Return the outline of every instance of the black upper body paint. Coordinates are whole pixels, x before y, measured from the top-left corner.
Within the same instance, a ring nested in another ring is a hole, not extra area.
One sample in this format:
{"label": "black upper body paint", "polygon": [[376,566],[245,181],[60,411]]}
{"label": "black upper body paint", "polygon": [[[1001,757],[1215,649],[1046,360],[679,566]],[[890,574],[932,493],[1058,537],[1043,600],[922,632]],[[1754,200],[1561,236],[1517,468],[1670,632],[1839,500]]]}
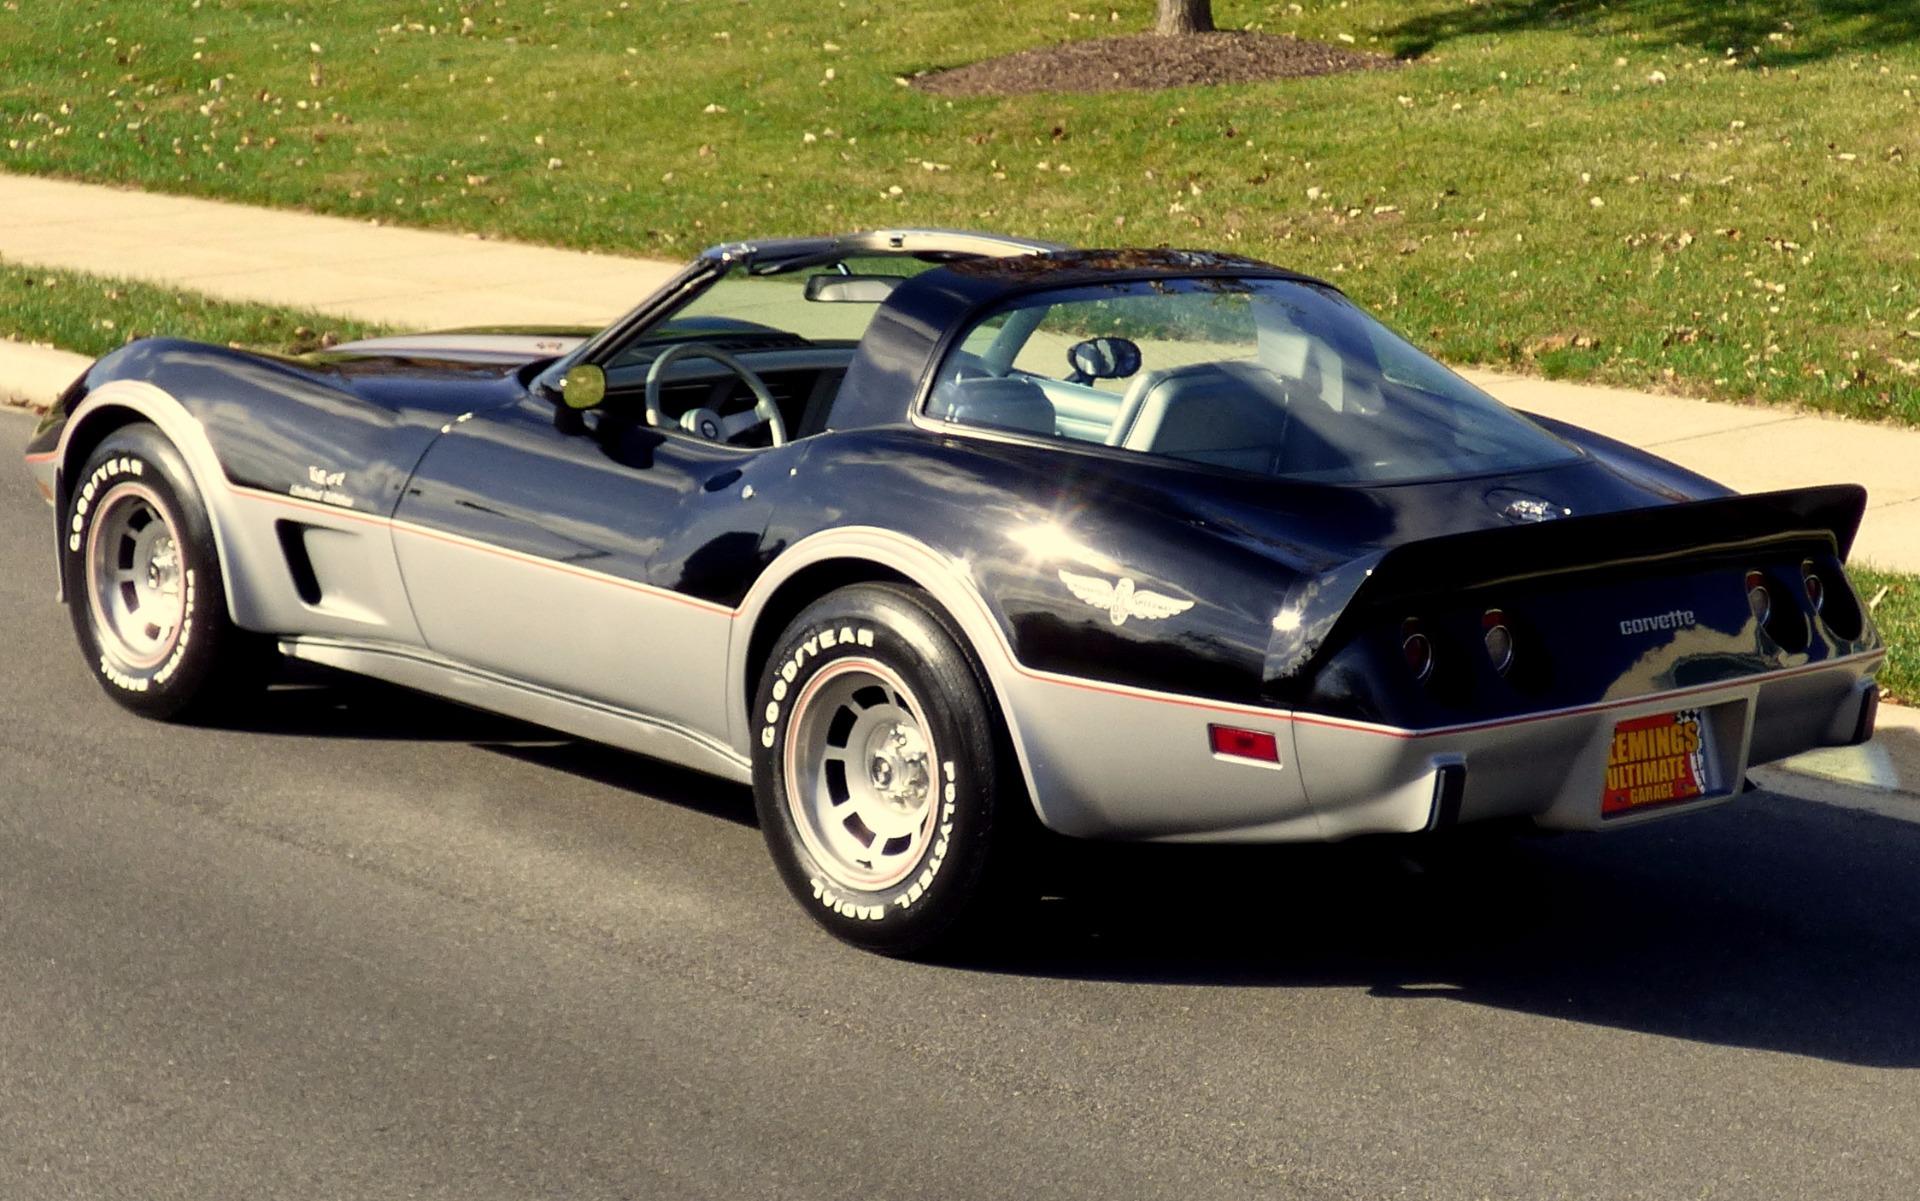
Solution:
{"label": "black upper body paint", "polygon": [[[1559,422],[1538,423],[1576,452],[1552,466],[1506,474],[1376,485],[1298,483],[1060,440],[976,432],[917,419],[935,364],[974,314],[1028,290],[1099,281],[1218,275],[1301,278],[1249,261],[1179,252],[1087,252],[949,263],[896,287],[858,345],[821,432],[774,449],[737,448],[645,425],[637,396],[619,393],[584,417],[559,406],[539,381],[565,365],[494,355],[434,358],[378,350],[280,358],[171,340],[139,341],[99,361],[41,424],[28,453],[56,448],[69,413],[108,380],[143,379],[170,393],[200,422],[232,485],[283,495],[329,474],[354,510],[415,523],[733,607],[782,550],[817,532],[847,525],[888,528],[940,552],[964,572],[1021,663],[1034,669],[1237,703],[1273,705],[1416,728],[1484,720],[1820,662],[1881,645],[1840,571],[1864,506],[1864,491],[1848,485],[1743,498],[1650,455]],[[1123,620],[1076,594],[1062,571],[1192,603],[1174,617]],[[1487,613],[1497,611],[1515,636],[1514,666],[1499,673],[1482,646]],[[1413,628],[1432,640],[1435,669],[1415,680],[1400,645]],[[1748,609],[1748,572],[1765,573],[1776,613],[1764,628]],[[1517,525],[1504,508],[1516,496],[1572,515]],[[1800,583],[1809,562],[1828,583],[1825,614],[1813,614]]]}

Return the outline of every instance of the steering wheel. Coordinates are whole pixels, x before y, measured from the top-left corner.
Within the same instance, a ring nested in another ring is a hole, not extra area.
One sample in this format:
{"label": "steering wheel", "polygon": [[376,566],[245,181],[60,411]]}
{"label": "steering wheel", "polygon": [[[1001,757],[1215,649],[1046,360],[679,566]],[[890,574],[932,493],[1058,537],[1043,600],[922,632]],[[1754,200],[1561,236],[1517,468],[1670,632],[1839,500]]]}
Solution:
{"label": "steering wheel", "polygon": [[682,430],[711,441],[727,442],[761,425],[768,427],[772,446],[779,447],[788,441],[782,416],[770,391],[757,374],[731,354],[698,342],[685,342],[671,346],[654,358],[645,379],[645,420],[650,427],[661,427],[668,424],[660,404],[661,383],[665,369],[682,358],[702,357],[715,361],[733,373],[749,388],[756,400],[754,409],[724,417],[706,406],[696,407],[681,415],[678,422]]}

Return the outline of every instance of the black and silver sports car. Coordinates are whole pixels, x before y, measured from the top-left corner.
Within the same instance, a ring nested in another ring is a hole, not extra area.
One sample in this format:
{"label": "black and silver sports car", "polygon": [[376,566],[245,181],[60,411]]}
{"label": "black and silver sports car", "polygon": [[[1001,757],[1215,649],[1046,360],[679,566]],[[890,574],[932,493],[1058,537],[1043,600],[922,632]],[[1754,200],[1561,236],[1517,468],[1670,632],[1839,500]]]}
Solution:
{"label": "black and silver sports car", "polygon": [[280,656],[332,665],[752,784],[772,857],[805,908],[843,939],[895,953],[922,951],[984,912],[1032,824],[1086,839],[1317,841],[1515,817],[1566,830],[1623,826],[1735,797],[1751,764],[1871,736],[1882,645],[1842,569],[1865,499],[1852,485],[1744,497],[1625,445],[1505,408],[1370,318],[1331,285],[1245,258],[1162,250],[1081,251],[991,235],[912,230],[719,246],[606,330],[384,337],[293,360],[165,339],[135,342],[96,363],[38,428],[27,457],[57,512],[60,585],[86,658],[110,696],[156,718],[203,712],[260,686]]}

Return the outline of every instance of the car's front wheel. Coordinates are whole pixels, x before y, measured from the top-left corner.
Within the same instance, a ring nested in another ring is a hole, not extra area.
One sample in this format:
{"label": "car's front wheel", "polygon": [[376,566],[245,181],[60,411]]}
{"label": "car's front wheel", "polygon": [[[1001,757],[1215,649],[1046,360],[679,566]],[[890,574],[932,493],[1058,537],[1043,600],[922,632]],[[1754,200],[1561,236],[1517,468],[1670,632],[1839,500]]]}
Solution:
{"label": "car's front wheel", "polygon": [[121,705],[152,718],[181,719],[210,715],[257,688],[265,680],[272,652],[263,639],[233,626],[227,615],[220,562],[206,510],[178,451],[152,426],[137,423],[111,433],[90,455],[71,484],[63,528],[65,589],[76,636],[98,682]]}
{"label": "car's front wheel", "polygon": [[799,614],[776,645],[761,678],[754,713],[754,783],[760,822],[774,860],[790,889],[816,920],[845,941],[890,955],[924,954],[966,929],[1002,891],[1015,821],[1001,809],[1011,788],[1011,765],[984,682],[947,619],[918,591],[889,584],[860,584],[830,593]]}

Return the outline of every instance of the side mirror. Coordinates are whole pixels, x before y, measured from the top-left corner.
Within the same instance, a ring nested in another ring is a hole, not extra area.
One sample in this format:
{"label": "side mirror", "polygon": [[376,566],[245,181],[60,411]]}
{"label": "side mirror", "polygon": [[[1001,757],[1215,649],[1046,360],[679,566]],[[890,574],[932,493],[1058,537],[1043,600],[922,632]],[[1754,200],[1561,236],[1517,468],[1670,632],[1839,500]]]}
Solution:
{"label": "side mirror", "polygon": [[595,408],[604,401],[606,393],[606,374],[601,367],[591,364],[576,364],[568,369],[561,381],[561,399],[567,408],[578,411]]}
{"label": "side mirror", "polygon": [[1139,371],[1143,356],[1138,345],[1129,339],[1117,337],[1099,337],[1075,343],[1068,351],[1068,361],[1074,372],[1066,382],[1085,384],[1097,379],[1127,379]]}

